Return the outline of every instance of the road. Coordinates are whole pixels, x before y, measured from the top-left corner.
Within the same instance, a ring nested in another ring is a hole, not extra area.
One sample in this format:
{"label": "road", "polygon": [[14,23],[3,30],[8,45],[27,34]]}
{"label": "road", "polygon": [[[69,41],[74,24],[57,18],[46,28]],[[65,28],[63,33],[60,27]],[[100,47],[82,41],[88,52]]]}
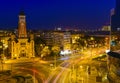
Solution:
{"label": "road", "polygon": [[[34,80],[34,83],[44,83],[44,82],[46,79],[49,73],[49,71],[51,71],[49,67],[49,63],[48,63],[44,61],[39,60],[37,61],[32,60],[34,61],[30,60],[32,61],[25,61],[29,59],[22,59],[20,60],[15,60],[12,62],[11,60],[11,63],[9,63],[1,64],[0,66],[2,66],[4,67],[0,70],[4,71],[7,70],[11,70],[12,74],[13,73],[15,74],[11,76],[11,77],[15,76],[13,77],[18,76],[26,77],[27,75],[31,75],[33,80]],[[18,78],[17,80],[19,80]]]}
{"label": "road", "polygon": [[[62,63],[57,60],[56,59],[58,65],[56,66],[58,67],[51,67],[50,64],[55,62],[53,61],[55,60],[51,61],[45,61],[38,59],[39,60],[29,59],[13,60],[13,62],[9,63],[9,61],[4,64],[1,64],[1,70],[5,71],[7,69],[11,70],[14,74],[10,77],[5,79],[11,79],[12,81],[12,82],[8,82],[11,83],[18,83],[19,80],[25,81],[27,83],[26,80],[32,81],[29,83],[91,83],[108,83],[107,78],[106,80],[106,76],[107,72],[106,69],[104,65],[105,64],[104,62],[94,61],[90,60],[88,56],[84,56],[84,57],[80,55],[75,56],[73,55],[72,57],[68,57],[63,60]],[[13,81],[13,80],[14,78],[14,82]],[[31,79],[28,79],[29,78]]]}
{"label": "road", "polygon": [[[77,56],[79,57],[68,59],[70,60],[65,60],[62,64],[58,66],[56,70],[53,72],[45,83],[108,83],[107,77],[107,73],[106,66],[103,64],[105,64],[104,61],[102,65],[101,63],[103,62],[89,60],[88,57],[84,57],[84,58],[80,56]],[[82,63],[84,62],[88,63],[86,64]]]}
{"label": "road", "polygon": [[81,59],[77,58],[82,56],[78,56],[76,57],[75,57],[71,59],[64,60],[64,62],[59,65],[56,69],[56,70],[53,71],[48,78],[45,83],[69,83],[71,82],[66,82],[66,80],[68,81],[71,79],[65,79],[69,76],[71,69],[70,68],[72,63],[73,65],[73,60],[77,60],[76,61]]}

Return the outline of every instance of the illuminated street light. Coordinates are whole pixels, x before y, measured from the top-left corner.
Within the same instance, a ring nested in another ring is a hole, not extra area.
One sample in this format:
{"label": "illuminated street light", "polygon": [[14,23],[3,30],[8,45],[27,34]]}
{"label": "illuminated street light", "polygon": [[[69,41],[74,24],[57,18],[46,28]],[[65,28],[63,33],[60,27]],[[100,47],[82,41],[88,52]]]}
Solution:
{"label": "illuminated street light", "polygon": [[3,44],[3,60],[5,60],[5,49],[9,47],[7,46],[9,45]]}

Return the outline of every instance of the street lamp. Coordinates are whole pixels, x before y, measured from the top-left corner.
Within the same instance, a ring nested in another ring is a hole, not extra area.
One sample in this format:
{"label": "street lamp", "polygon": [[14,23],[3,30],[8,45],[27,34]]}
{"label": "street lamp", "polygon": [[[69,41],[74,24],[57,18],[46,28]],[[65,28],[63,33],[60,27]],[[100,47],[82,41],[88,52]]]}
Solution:
{"label": "street lamp", "polygon": [[3,60],[5,60],[5,49],[9,47],[7,46],[9,45],[3,44]]}
{"label": "street lamp", "polygon": [[9,46],[5,44],[3,44],[3,48],[2,46],[3,50],[2,61],[1,60],[2,68],[1,66],[3,72],[4,67],[3,63],[4,65],[5,55],[5,49]]}
{"label": "street lamp", "polygon": [[54,56],[54,64],[56,70],[56,53]]}
{"label": "street lamp", "polygon": [[90,45],[91,51],[91,60],[92,58],[92,48],[94,44],[94,37],[91,37],[90,39],[91,43],[91,47]]}

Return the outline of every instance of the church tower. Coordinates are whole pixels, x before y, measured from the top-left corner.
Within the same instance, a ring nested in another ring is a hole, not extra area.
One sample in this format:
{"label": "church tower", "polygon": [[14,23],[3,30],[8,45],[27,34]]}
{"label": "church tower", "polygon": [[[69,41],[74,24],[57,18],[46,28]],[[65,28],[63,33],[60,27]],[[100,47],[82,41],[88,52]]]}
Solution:
{"label": "church tower", "polygon": [[19,15],[18,30],[18,37],[21,38],[26,38],[27,37],[26,24],[26,17],[24,13],[24,11],[21,11]]}
{"label": "church tower", "polygon": [[21,11],[19,15],[18,26],[18,33],[16,36],[15,34],[11,35],[11,38],[9,40],[9,44],[10,50],[9,48],[11,56],[14,60],[15,57],[16,59],[23,58],[28,58],[35,57],[34,46],[34,35],[32,35],[32,34],[27,36],[26,23],[26,17],[23,11]]}

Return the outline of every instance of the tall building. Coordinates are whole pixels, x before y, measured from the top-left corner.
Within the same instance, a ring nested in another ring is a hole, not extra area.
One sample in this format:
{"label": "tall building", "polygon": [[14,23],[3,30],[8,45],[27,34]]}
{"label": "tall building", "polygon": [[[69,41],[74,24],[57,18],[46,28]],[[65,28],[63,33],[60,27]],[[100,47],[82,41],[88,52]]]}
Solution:
{"label": "tall building", "polygon": [[[111,30],[114,31],[120,31],[120,0],[116,0],[116,6],[114,12],[115,13],[111,15]],[[113,12],[114,11],[110,12],[113,13]]]}
{"label": "tall building", "polygon": [[12,34],[10,40],[9,38],[9,42],[8,46],[9,44],[8,48],[9,46],[9,51],[11,55],[11,58],[17,58],[28,57],[26,58],[34,57],[35,56],[34,49],[34,35],[33,34],[27,35],[26,24],[26,17],[23,11],[21,11],[19,15],[18,28],[18,32],[16,36],[16,34]]}
{"label": "tall building", "polygon": [[53,31],[53,36],[54,34],[53,41],[54,45],[56,46],[63,47],[63,38],[64,32],[60,31]]}
{"label": "tall building", "polygon": [[114,14],[112,14],[111,19],[111,36],[110,40],[111,38],[110,43],[110,51],[106,53],[109,55],[108,58],[108,79],[111,81],[108,83],[120,83],[120,0],[116,0],[116,6],[114,12]]}
{"label": "tall building", "polygon": [[58,46],[63,49],[66,50],[70,50],[71,48],[71,33],[67,31],[46,31],[45,33],[44,31],[43,38],[46,42],[46,45],[51,46]]}
{"label": "tall building", "polygon": [[53,46],[53,41],[54,35],[52,31],[46,31],[44,32],[43,33],[43,39],[44,39],[47,46]]}
{"label": "tall building", "polygon": [[116,0],[116,6],[114,12],[115,13],[111,15],[111,45],[110,50],[114,51],[119,50],[120,50],[120,0]]}
{"label": "tall building", "polygon": [[71,41],[72,43],[71,38],[71,32],[65,31],[64,34],[63,38],[63,42],[64,50],[71,50]]}

